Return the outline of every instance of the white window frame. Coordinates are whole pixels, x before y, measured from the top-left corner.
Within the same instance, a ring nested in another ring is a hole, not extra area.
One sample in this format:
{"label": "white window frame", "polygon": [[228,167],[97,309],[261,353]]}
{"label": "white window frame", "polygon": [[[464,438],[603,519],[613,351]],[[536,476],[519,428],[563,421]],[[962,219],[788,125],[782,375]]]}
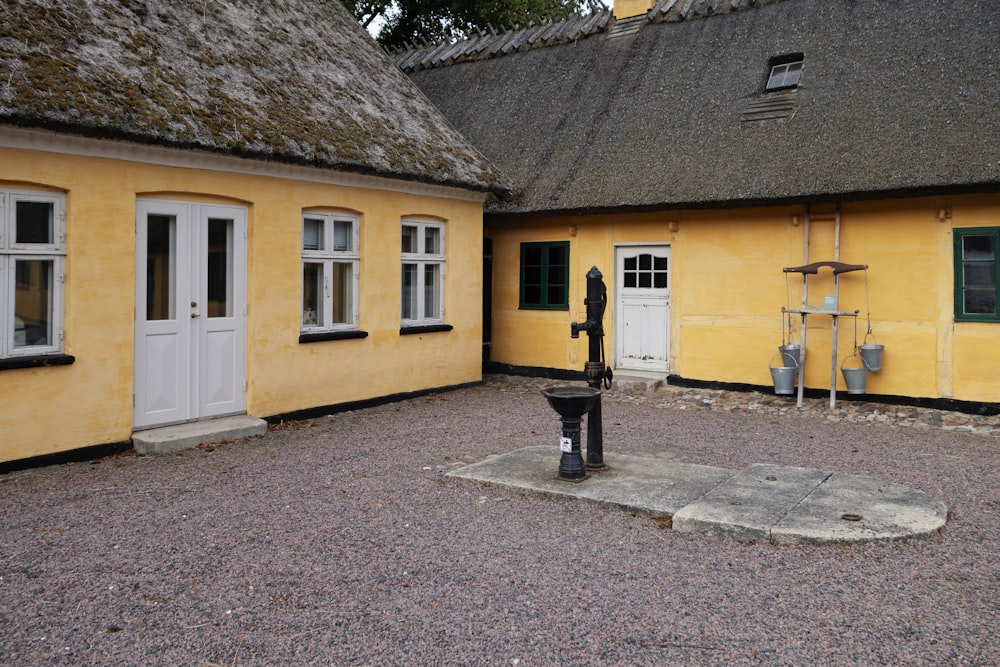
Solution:
{"label": "white window frame", "polygon": [[[65,267],[65,194],[49,192],[13,189],[0,189],[0,359],[6,359],[44,355],[61,354],[63,350],[63,322]],[[52,265],[50,302],[51,335],[45,344],[33,345],[18,345],[15,311],[16,291],[16,267],[19,260],[51,261]],[[16,204],[20,201],[52,204],[52,226],[50,243],[16,243]]]}
{"label": "white window frame", "polygon": [[797,88],[800,82],[804,67],[804,58],[798,57],[772,64],[765,87],[765,92],[776,92],[789,90]]}
{"label": "white window frame", "polygon": [[[300,307],[300,331],[307,334],[334,331],[349,331],[358,329],[359,315],[360,249],[360,219],[358,215],[326,211],[306,210],[302,212],[300,229],[302,234],[300,246],[302,250]],[[349,322],[333,323],[333,275],[334,265],[350,265],[351,271]],[[321,313],[316,313],[316,322],[308,323],[304,312],[305,286],[304,270],[307,264],[321,265],[323,288]],[[321,243],[319,249],[306,249],[305,226],[307,220],[318,220],[322,222]],[[335,249],[335,227],[337,222],[345,222],[350,224],[350,249]]]}
{"label": "white window frame", "polygon": [[[403,226],[416,228],[417,249],[411,252],[401,252],[401,272],[400,276],[401,296],[401,322],[403,327],[408,327],[440,324],[444,323],[445,309],[444,297],[446,246],[445,224],[439,221],[410,218],[404,218],[401,224],[401,235]],[[403,317],[402,289],[405,276],[404,267],[408,264],[417,264],[416,275],[417,279],[416,292],[416,317],[407,318]],[[428,316],[426,312],[425,287],[425,268],[434,265],[439,267],[436,297],[439,306],[437,314]],[[425,246],[425,232],[429,229],[437,229],[439,233],[438,238],[439,252],[428,252]]]}

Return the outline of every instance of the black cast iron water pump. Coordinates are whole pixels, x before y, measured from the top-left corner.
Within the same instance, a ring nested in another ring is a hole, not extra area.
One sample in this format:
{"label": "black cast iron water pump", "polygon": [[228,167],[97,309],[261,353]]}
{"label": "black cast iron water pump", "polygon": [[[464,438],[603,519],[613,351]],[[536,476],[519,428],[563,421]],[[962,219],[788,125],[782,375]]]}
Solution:
{"label": "black cast iron water pump", "polygon": [[[613,376],[611,368],[605,364],[603,340],[604,336],[603,319],[607,303],[607,290],[602,273],[594,265],[586,275],[586,294],[585,303],[587,320],[581,323],[571,323],[571,338],[579,338],[580,331],[585,331],[588,336],[589,353],[584,372],[589,386],[598,391],[603,386],[610,389]],[[603,457],[603,431],[601,401],[599,393],[588,415],[586,469],[591,470],[602,470],[606,469]]]}

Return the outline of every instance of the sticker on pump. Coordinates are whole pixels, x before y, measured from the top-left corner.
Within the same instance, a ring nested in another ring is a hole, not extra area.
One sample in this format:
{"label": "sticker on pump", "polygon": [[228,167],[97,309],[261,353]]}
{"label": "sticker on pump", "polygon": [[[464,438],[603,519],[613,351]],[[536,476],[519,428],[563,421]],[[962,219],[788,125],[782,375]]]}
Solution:
{"label": "sticker on pump", "polygon": [[572,451],[572,438],[562,437],[560,439],[560,448],[562,452],[566,452],[568,453]]}

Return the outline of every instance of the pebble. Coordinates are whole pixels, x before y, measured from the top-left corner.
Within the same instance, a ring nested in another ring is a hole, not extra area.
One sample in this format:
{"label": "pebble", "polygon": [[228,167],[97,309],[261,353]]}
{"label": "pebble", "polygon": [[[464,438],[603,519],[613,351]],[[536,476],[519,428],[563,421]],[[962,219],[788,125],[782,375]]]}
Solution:
{"label": "pebble", "polygon": [[[795,396],[781,396],[753,391],[718,390],[680,387],[652,381],[616,379],[606,394],[608,400],[648,402],[665,409],[746,412],[784,417],[801,416],[816,418],[832,423],[845,422],[877,426],[891,426],[901,428],[937,429],[971,434],[1000,439],[1000,415],[984,416],[919,407],[892,405],[869,401],[837,399],[836,408],[830,411],[828,396],[818,399],[804,399],[802,408],[797,407]],[[585,384],[541,378],[503,375],[484,375],[484,383],[499,386],[502,392],[524,393],[555,384]]]}

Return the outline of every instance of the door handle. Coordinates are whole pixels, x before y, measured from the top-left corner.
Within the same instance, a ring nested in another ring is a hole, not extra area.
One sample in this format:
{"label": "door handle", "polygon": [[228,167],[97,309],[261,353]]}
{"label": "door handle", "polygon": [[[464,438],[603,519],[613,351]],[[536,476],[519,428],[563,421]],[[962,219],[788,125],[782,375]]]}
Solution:
{"label": "door handle", "polygon": [[[191,318],[195,318],[199,317],[199,315],[196,311],[191,313]],[[190,305],[193,308],[197,307],[197,303],[193,300]]]}

